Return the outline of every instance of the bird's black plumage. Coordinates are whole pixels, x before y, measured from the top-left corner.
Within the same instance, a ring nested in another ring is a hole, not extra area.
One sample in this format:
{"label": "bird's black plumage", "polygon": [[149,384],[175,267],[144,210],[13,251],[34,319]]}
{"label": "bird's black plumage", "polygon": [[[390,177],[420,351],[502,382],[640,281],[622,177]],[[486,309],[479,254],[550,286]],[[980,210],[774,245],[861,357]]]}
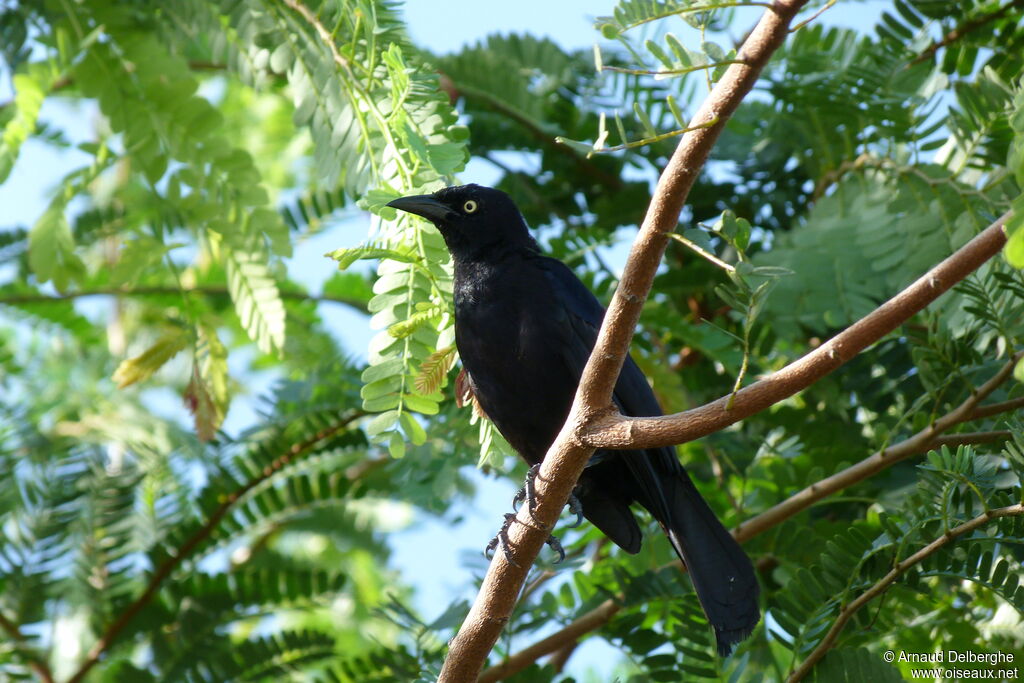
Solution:
{"label": "bird's black plumage", "polygon": [[[473,185],[445,188],[433,194],[401,198],[388,205],[430,219],[441,232],[454,259],[456,344],[473,392],[479,404],[513,448],[530,464],[540,463],[567,417],[583,369],[593,348],[604,312],[600,303],[562,262],[543,255],[512,200],[499,190]],[[750,633],[759,619],[758,586],[750,561],[700,495],[670,447],[638,451],[597,451],[581,476],[577,493],[584,516],[627,552],[636,553],[640,547],[642,533],[628,506],[635,501],[648,510],[661,524],[677,554],[687,566],[701,604],[715,630],[720,653],[725,654]],[[650,416],[663,414],[647,381],[631,358],[627,358],[614,391],[614,401],[624,415]]]}

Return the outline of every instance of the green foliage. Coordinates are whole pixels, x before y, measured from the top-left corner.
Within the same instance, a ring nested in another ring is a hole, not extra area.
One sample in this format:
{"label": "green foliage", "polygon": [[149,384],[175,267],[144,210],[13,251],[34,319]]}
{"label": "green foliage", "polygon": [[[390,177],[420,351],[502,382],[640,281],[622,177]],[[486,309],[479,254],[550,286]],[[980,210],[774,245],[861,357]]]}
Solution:
{"label": "green foliage", "polygon": [[[817,562],[808,568],[794,567],[792,578],[779,594],[771,615],[779,627],[779,641],[799,655],[817,646],[837,616],[850,602],[889,574],[893,567],[977,515],[1020,499],[1020,467],[1015,467],[1015,484],[1009,487],[998,483],[996,458],[976,455],[970,447],[959,447],[955,453],[945,447],[929,453],[914,492],[884,511],[878,511],[873,524],[861,524],[840,532],[825,543]],[[832,653],[815,668],[819,679],[846,657],[862,658],[849,647],[868,643],[867,632],[873,641],[887,633],[903,634],[915,614],[930,607],[913,599],[915,595],[943,594],[965,580],[1000,597],[1019,609],[1024,608],[1024,593],[1017,595],[1018,560],[1004,559],[993,565],[993,543],[1017,543],[1021,518],[996,519],[975,533],[955,538],[901,572],[895,585],[888,589],[887,596],[901,604],[901,615],[871,613],[871,607],[855,613],[842,648]]]}
{"label": "green foliage", "polygon": [[[450,291],[451,273],[441,265],[445,251],[439,234],[431,227],[404,219],[400,228],[393,211],[382,207],[389,198],[437,186],[440,180],[461,168],[465,160],[464,142],[453,113],[436,88],[437,78],[406,64],[408,47],[393,9],[385,3],[359,2],[324,3],[314,14],[269,3],[233,3],[228,15],[242,45],[247,47],[255,63],[286,76],[295,107],[294,124],[310,129],[315,155],[315,175],[327,187],[341,186],[349,198],[366,196],[363,206],[383,217],[377,244],[381,250],[365,249],[359,257],[384,257],[378,268],[379,282],[389,282],[368,304],[375,326],[384,327],[410,320],[426,302],[441,306],[440,292]],[[394,455],[404,453],[402,432],[417,445],[423,443],[408,411],[436,414],[440,395],[419,393],[412,377],[441,343],[436,330],[442,318],[433,315],[431,328],[398,338],[384,332],[376,338],[370,354],[369,376],[387,375],[388,387],[364,400],[365,410],[382,413],[372,424],[371,435],[388,442]],[[430,287],[417,280],[417,268],[390,258],[400,251],[428,264]],[[338,260],[342,269],[352,263],[351,258]]]}
{"label": "green foliage", "polygon": [[[36,140],[65,155],[69,168],[54,170],[37,217],[0,229],[0,473],[0,573],[0,678],[25,679],[41,666],[89,680],[228,680],[421,681],[436,680],[448,642],[469,608],[461,599],[433,619],[416,614],[409,600],[419,567],[396,566],[391,533],[415,514],[435,514],[458,530],[459,505],[474,500],[466,466],[503,471],[511,451],[489,421],[473,412],[457,379],[449,256],[434,226],[386,207],[391,199],[453,183],[471,156],[496,173],[549,253],[565,261],[603,301],[617,285],[622,241],[643,218],[653,181],[702,98],[736,56],[727,46],[747,30],[729,3],[622,1],[601,11],[595,50],[565,50],[556,39],[522,34],[489,36],[452,54],[425,55],[408,39],[396,4],[385,0],[187,0],[159,6],[89,0],[72,4],[6,3],[0,10],[0,53],[15,93],[0,109],[0,184],[16,175]],[[1024,347],[1024,120],[1020,78],[1024,41],[1020,8],[984,2],[897,0],[868,31],[830,28],[828,11],[791,35],[731,120],[694,188],[647,302],[633,352],[667,412],[699,406],[777,370],[883,303],[1009,210],[1005,258],[984,265],[893,334],[792,398],[679,450],[697,485],[727,526],[735,526],[924,429],[969,399]],[[746,542],[761,578],[765,620],[731,658],[720,659],[692,588],[652,523],[639,555],[621,554],[590,527],[559,531],[570,557],[556,568],[543,559],[491,660],[493,664],[612,600],[619,611],[591,634],[624,653],[614,670],[575,653],[565,671],[533,662],[510,681],[598,679],[780,681],[805,660],[854,601],[886,580],[885,592],[854,613],[808,677],[818,680],[897,680],[908,671],[882,661],[883,651],[1019,651],[1024,589],[1019,583],[1024,517],[979,517],[1021,501],[1024,449],[1021,422],[1008,417],[1024,383],[1024,360],[944,437],[957,445],[897,460],[785,519]],[[362,362],[338,335],[337,305],[366,316],[376,332]],[[339,227],[349,232],[327,247],[339,270],[322,277],[292,248]],[[70,101],[89,131],[45,120]],[[354,221],[369,213],[366,237],[353,239]],[[84,654],[105,636],[99,659],[83,663]],[[465,574],[483,573],[475,554]]]}

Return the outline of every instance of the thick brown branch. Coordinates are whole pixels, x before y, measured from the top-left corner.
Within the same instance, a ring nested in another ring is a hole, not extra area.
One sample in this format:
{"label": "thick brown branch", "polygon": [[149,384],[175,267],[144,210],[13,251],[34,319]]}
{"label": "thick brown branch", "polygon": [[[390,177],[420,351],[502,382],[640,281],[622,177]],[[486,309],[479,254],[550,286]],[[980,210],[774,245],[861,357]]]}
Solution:
{"label": "thick brown branch", "polygon": [[[100,288],[49,295],[43,294],[13,294],[0,297],[0,305],[14,305],[63,301],[95,296],[141,297],[154,296],[173,296],[194,294],[213,297],[231,297],[227,287],[211,285],[185,288],[151,286],[116,288]],[[366,309],[365,303],[358,300],[324,294],[320,295],[313,295],[291,290],[280,290],[280,296],[284,299],[318,302],[326,302],[343,304],[365,313]]]}
{"label": "thick brown branch", "polygon": [[911,65],[927,60],[939,50],[961,39],[968,34],[992,22],[1004,17],[1010,10],[1024,6],[1024,0],[1014,0],[991,13],[979,16],[967,21],[948,32],[941,40],[933,42],[910,62]]}
{"label": "thick brown branch", "polygon": [[594,448],[580,442],[576,434],[584,424],[611,405],[611,395],[629,347],[630,340],[668,241],[667,234],[675,230],[685,200],[722,129],[752,87],[766,63],[786,38],[790,23],[807,0],[780,0],[771,5],[740,49],[736,59],[744,63],[731,64],[690,123],[694,130],[684,135],[660,178],[638,236],[632,248],[623,277],[607,311],[595,348],[586,366],[568,420],[545,457],[536,484],[537,505],[531,516],[524,506],[509,534],[515,553],[515,565],[506,560],[503,553],[496,553],[469,615],[453,641],[440,676],[441,683],[475,681],[510,615],[527,574]]}
{"label": "thick brown branch", "polygon": [[209,538],[234,505],[244,496],[286,466],[292,463],[317,444],[343,430],[356,419],[366,414],[361,411],[357,411],[341,419],[336,423],[322,430],[307,440],[295,445],[268,465],[256,476],[230,495],[210,516],[206,523],[182,544],[173,555],[164,560],[154,571],[145,589],[107,628],[68,683],[80,683],[99,659],[129,623],[154,597],[168,577]]}
{"label": "thick brown branch", "polygon": [[1024,397],[1017,397],[1019,398],[1008,400],[1003,402],[977,407],[972,413],[969,419],[972,420],[981,419],[1008,412],[1015,411],[1024,407]]}
{"label": "thick brown branch", "polygon": [[30,657],[25,653],[24,649],[26,638],[15,623],[11,621],[0,610],[0,628],[8,634],[11,639],[18,643],[20,651],[20,655],[43,683],[54,683],[54,678],[52,672],[46,663],[34,657]]}
{"label": "thick brown branch", "polygon": [[541,657],[556,651],[608,622],[621,608],[618,603],[608,600],[551,636],[541,640],[485,672],[478,679],[479,683],[492,683],[516,673]]}
{"label": "thick brown branch", "polygon": [[887,302],[816,349],[767,378],[703,406],[673,415],[641,418],[627,417],[609,411],[593,418],[577,434],[587,445],[597,448],[648,448],[686,443],[724,428],[799,392],[833,371],[896,328],[998,253],[1007,241],[1003,227],[1010,215],[1009,211],[953,254]]}
{"label": "thick brown branch", "polygon": [[937,437],[929,444],[928,449],[929,450],[943,446],[952,447],[956,447],[962,445],[974,445],[991,443],[1009,440],[1012,436],[1012,432],[1005,430],[997,430],[995,431],[962,433],[943,435]]}
{"label": "thick brown branch", "polygon": [[569,659],[578,647],[579,641],[572,641],[555,652],[549,660],[549,664],[557,672],[563,671]]}
{"label": "thick brown branch", "polygon": [[898,564],[890,572],[857,598],[842,608],[836,620],[824,638],[818,645],[789,677],[786,683],[794,683],[804,678],[833,645],[837,637],[851,617],[869,602],[880,595],[906,571],[963,535],[981,527],[993,519],[1004,517],[1024,515],[1024,505],[1019,504],[991,510],[950,530],[945,534]]}

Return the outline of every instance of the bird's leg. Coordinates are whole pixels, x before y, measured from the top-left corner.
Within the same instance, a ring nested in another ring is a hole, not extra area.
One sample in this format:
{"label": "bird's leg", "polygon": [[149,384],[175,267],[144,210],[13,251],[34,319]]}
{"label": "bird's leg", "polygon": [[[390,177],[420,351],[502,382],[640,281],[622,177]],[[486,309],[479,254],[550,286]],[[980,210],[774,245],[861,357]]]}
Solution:
{"label": "bird's leg", "polygon": [[484,555],[488,560],[492,559],[495,548],[500,547],[507,561],[514,566],[519,566],[512,557],[510,542],[508,536],[508,531],[516,517],[514,513],[506,513],[504,516],[504,521],[498,532],[490,541],[485,548]]}
{"label": "bird's leg", "polygon": [[[508,532],[512,524],[516,519],[516,515],[512,513],[505,513],[504,521],[498,532],[485,547],[484,554],[488,560],[492,559],[494,550],[500,546],[506,560],[514,566],[519,567],[518,563],[513,559]],[[565,559],[566,553],[558,538],[553,535],[549,535],[545,542],[548,546],[558,553],[559,557],[553,564],[559,564]]]}
{"label": "bird's leg", "polygon": [[539,473],[541,465],[538,463],[531,466],[528,471],[524,482],[524,486],[516,493],[512,501],[513,509],[518,513],[518,507],[525,501],[528,505],[528,509],[532,519],[534,510],[536,506],[535,487],[535,481]]}
{"label": "bird's leg", "polygon": [[[515,495],[512,502],[514,511],[518,512],[519,506],[526,500],[532,518],[536,506],[535,487],[535,481],[539,474],[540,464],[538,463],[529,468],[523,487]],[[569,528],[579,527],[583,520],[582,504],[576,494],[579,486],[569,495],[568,504],[570,512],[576,515],[576,520]]]}
{"label": "bird's leg", "polygon": [[[512,500],[513,510],[517,513],[524,500],[527,504],[527,509],[534,520],[533,513],[536,507],[535,481],[539,474],[541,464],[537,463],[529,468],[522,488],[518,490]],[[506,515],[506,520],[500,532],[492,540],[485,551],[485,555],[493,550],[500,544],[507,559],[511,560],[508,548],[507,530],[511,524],[510,515]],[[583,520],[582,505],[576,495],[574,490],[568,500],[568,505],[571,512],[576,515],[576,521],[569,527],[574,528],[579,526]],[[565,558],[565,551],[558,538],[551,534],[545,543],[559,554],[559,558],[554,564],[562,562]]]}

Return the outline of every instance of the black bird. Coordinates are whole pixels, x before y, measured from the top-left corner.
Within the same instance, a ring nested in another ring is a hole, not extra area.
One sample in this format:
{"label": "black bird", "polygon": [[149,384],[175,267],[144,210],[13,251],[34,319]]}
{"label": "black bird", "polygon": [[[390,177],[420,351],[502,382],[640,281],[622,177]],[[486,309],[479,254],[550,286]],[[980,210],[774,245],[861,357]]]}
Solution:
{"label": "black bird", "polygon": [[[434,194],[402,197],[387,205],[431,220],[439,229],[453,258],[456,344],[472,391],[481,407],[509,443],[531,466],[541,462],[565,421],[605,312],[599,302],[563,262],[543,255],[515,204],[505,192],[472,184],[442,189]],[[663,528],[676,552],[687,567],[698,597],[716,634],[719,654],[726,656],[735,644],[749,635],[759,619],[758,586],[750,560],[703,500],[671,448],[654,448],[641,451],[597,451],[582,474],[576,492],[585,517],[628,553],[639,552],[642,534],[629,506],[635,501],[648,510]],[[622,413],[633,417],[663,414],[640,368],[628,356],[614,390],[614,402]]]}

